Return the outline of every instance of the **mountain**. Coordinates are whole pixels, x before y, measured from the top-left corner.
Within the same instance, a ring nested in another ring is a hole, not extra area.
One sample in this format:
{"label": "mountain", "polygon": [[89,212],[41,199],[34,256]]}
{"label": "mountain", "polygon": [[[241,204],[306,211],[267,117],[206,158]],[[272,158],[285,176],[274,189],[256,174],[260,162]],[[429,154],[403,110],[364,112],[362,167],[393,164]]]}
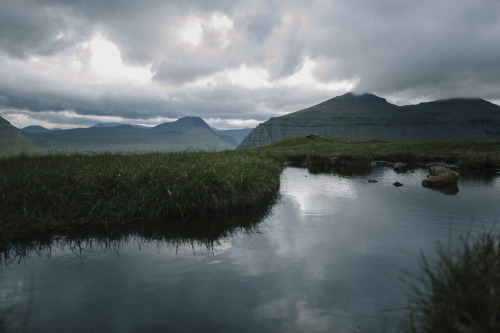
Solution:
{"label": "mountain", "polygon": [[[173,122],[161,124],[153,128],[174,131],[182,131],[190,127],[203,127],[210,130],[210,126],[201,118],[197,117],[185,117]],[[212,128],[213,133],[232,145],[236,146],[242,142],[245,137],[249,134],[252,129],[251,128],[228,130],[219,130]],[[115,127],[125,125],[121,123],[99,123],[91,127],[93,128],[110,127]],[[150,127],[139,125],[129,125],[136,128],[151,129],[154,127]]]}
{"label": "mountain", "polygon": [[47,132],[50,130],[46,128],[38,125],[32,125],[30,126],[29,126],[22,128],[22,131],[26,133],[38,133]]}
{"label": "mountain", "polygon": [[6,120],[0,116],[0,156],[6,156],[18,154],[23,152],[26,153],[42,153],[47,151],[40,147],[21,130],[17,128],[12,125]]}
{"label": "mountain", "polygon": [[464,136],[479,137],[483,134],[487,137],[492,138],[500,138],[500,106],[494,104],[482,99],[460,98],[455,99],[441,100],[406,106],[403,108],[418,112],[430,118],[435,122],[446,125],[451,125],[460,129]]}
{"label": "mountain", "polygon": [[235,139],[234,141],[237,145],[241,143],[244,139],[252,130],[252,128],[245,128],[243,129],[220,130],[215,130],[218,135],[226,136],[227,137],[231,137]]}
{"label": "mountain", "polygon": [[347,93],[306,109],[270,119],[258,125],[243,141],[237,148],[241,149],[265,145],[288,138],[305,136],[311,134],[316,134],[327,137],[338,137],[350,139],[370,139],[416,141],[434,140],[469,137],[486,138],[500,138],[500,106],[491,103],[481,99],[457,99],[429,102],[416,105],[399,106],[389,103],[385,99],[372,94],[358,94]]}
{"label": "mountain", "polygon": [[214,151],[234,149],[236,145],[227,142],[217,135],[204,120],[198,117],[184,117],[174,122],[162,124],[150,129],[139,128],[128,125],[122,125],[109,127],[105,126],[64,130],[55,130],[43,133],[30,133],[29,136],[42,147],[59,151],[80,152],[158,152],[185,151]]}
{"label": "mountain", "polygon": [[[109,127],[115,127],[123,125],[128,125],[130,124],[114,123],[98,123],[90,127],[94,128]],[[151,127],[140,125],[129,125],[136,128],[151,129]]]}

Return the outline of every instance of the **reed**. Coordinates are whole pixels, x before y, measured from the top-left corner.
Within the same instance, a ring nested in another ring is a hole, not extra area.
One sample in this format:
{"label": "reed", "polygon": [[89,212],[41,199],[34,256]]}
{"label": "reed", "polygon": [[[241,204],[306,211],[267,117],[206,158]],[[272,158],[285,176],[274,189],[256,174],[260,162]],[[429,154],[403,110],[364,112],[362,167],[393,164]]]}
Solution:
{"label": "reed", "polygon": [[423,256],[421,261],[423,274],[419,285],[412,287],[412,295],[410,299],[410,310],[404,326],[406,331],[413,332],[500,332],[500,235],[492,233],[485,233],[472,243],[463,237],[460,248],[450,252],[439,248],[439,261],[432,266]]}
{"label": "reed", "polygon": [[21,155],[1,160],[0,171],[0,195],[2,199],[0,205],[0,239],[20,238],[31,235],[66,233],[81,230],[124,230],[150,223],[183,224],[192,219],[203,219],[267,203],[270,197],[277,193],[281,168],[274,160],[257,156],[250,156],[237,152],[208,153],[183,153],[135,155],[103,154],[91,156],[82,154],[35,156]]}

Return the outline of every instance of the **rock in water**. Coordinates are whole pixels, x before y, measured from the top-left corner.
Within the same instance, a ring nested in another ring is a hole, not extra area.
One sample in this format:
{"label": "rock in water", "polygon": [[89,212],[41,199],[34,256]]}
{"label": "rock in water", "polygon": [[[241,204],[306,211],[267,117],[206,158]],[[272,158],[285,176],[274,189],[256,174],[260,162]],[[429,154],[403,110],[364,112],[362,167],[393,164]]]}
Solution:
{"label": "rock in water", "polygon": [[459,178],[459,174],[451,169],[441,165],[434,165],[429,168],[430,174],[427,179],[422,181],[422,186],[427,187],[440,187],[453,186],[457,186]]}
{"label": "rock in water", "polygon": [[393,167],[394,171],[399,172],[406,172],[407,170],[407,164],[403,163],[395,163]]}

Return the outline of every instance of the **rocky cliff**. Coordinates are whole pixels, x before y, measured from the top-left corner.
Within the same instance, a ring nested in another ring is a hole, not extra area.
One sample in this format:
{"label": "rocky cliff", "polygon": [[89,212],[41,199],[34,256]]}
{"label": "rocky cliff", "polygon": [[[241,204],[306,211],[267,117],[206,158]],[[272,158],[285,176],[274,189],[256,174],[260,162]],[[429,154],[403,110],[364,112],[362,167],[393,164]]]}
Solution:
{"label": "rocky cliff", "polygon": [[482,138],[491,137],[500,137],[500,106],[488,102],[480,99],[460,99],[432,102],[400,107],[389,103],[383,98],[370,94],[357,95],[352,93],[347,93],[306,109],[283,116],[272,118],[256,127],[243,141],[237,148],[241,149],[265,145],[288,138],[305,136],[311,134],[315,134],[327,137],[335,137],[355,139],[370,139],[416,141],[447,139],[451,138],[474,137]]}

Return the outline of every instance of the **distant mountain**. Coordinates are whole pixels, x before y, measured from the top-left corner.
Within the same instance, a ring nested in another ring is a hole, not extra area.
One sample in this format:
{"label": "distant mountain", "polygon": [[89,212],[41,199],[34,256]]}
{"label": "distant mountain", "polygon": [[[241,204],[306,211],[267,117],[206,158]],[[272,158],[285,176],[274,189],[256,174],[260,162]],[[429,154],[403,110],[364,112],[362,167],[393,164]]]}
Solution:
{"label": "distant mountain", "polygon": [[316,134],[327,137],[335,137],[355,139],[370,139],[418,141],[470,137],[483,138],[500,138],[500,106],[491,103],[481,99],[454,99],[404,106],[400,107],[389,103],[385,99],[372,94],[359,94],[347,93],[306,109],[295,112],[279,117],[272,118],[265,122],[258,125],[243,141],[237,148],[241,149],[265,145],[288,138],[305,136],[311,134]]}
{"label": "distant mountain", "polygon": [[[104,127],[108,128],[111,127],[115,127],[123,125],[128,125],[130,124],[115,123],[98,123],[90,127],[93,128],[100,128]],[[152,127],[145,126],[141,125],[135,125],[131,124],[129,125],[136,128],[151,129]]]}
{"label": "distant mountain", "polygon": [[252,128],[245,128],[243,129],[220,130],[216,130],[217,135],[221,135],[234,138],[236,143],[236,145],[240,144],[244,139],[252,130]]}
{"label": "distant mountain", "polygon": [[198,117],[194,117],[184,117],[177,120],[177,121],[166,123],[161,124],[153,128],[153,130],[158,131],[173,133],[179,133],[184,131],[188,129],[195,128],[203,129],[217,136],[224,141],[232,146],[236,146],[240,143],[233,137],[225,134],[215,130],[208,125],[202,118]]}
{"label": "distant mountain", "polygon": [[203,118],[190,116],[188,117],[184,117],[177,120],[173,122],[169,122],[158,125],[152,129],[158,130],[167,131],[182,131],[189,130],[193,128],[204,128],[211,131],[211,127],[202,119]]}
{"label": "distant mountain", "polygon": [[185,117],[173,122],[159,125],[151,129],[138,128],[129,125],[107,126],[102,126],[64,130],[55,130],[43,133],[30,133],[29,136],[42,147],[61,151],[78,152],[160,152],[183,151],[215,151],[231,149],[235,149],[236,145],[228,143],[219,136],[199,117]]}
{"label": "distant mountain", "polygon": [[47,151],[40,147],[21,130],[17,128],[12,125],[6,120],[0,116],[0,156],[6,156],[18,154],[23,152],[26,153],[42,153]]}
{"label": "distant mountain", "polygon": [[37,125],[33,125],[29,126],[22,128],[22,131],[26,133],[41,133],[50,131],[50,130],[44,127]]}

